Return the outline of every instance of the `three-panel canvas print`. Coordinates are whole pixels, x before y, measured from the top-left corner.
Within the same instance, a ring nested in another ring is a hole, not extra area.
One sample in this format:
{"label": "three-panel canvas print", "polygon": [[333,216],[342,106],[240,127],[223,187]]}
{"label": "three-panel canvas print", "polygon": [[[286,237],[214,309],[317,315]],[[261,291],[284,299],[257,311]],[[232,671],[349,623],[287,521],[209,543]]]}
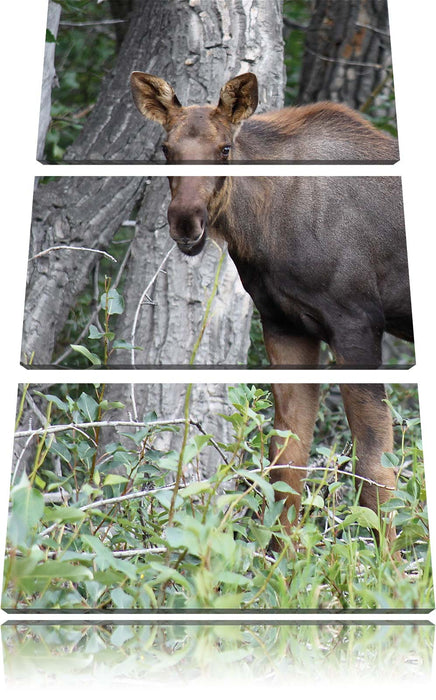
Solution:
{"label": "three-panel canvas print", "polygon": [[[414,303],[408,264],[412,245],[404,205],[407,195],[400,158],[387,0],[294,0],[287,2],[212,0],[90,2],[49,0],[34,194],[28,232],[28,251],[13,448],[2,591],[5,674],[10,682],[89,677],[84,648],[113,681],[126,674],[134,682],[227,677],[252,680],[299,681],[323,680],[331,673],[352,678],[357,670],[348,660],[360,656],[359,673],[378,678],[385,674],[381,649],[392,648],[389,665],[411,681],[429,678],[434,632],[428,616],[434,608],[426,471],[428,455],[423,449],[414,339]],[[334,618],[347,613],[373,615],[370,625]],[[329,614],[329,626],[308,624],[307,615]],[[175,625],[157,619],[170,613],[178,616]],[[37,662],[39,644],[48,650],[43,663]],[[98,624],[81,622],[89,614],[98,614]],[[408,615],[422,615],[417,625],[409,626]],[[388,622],[393,612],[401,618],[400,627]],[[408,671],[403,659],[414,656]]]}

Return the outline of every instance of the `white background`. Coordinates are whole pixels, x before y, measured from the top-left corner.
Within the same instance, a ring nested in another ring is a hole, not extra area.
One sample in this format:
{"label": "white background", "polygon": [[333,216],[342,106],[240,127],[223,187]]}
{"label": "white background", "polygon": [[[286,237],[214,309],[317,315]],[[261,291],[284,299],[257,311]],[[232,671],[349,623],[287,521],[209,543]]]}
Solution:
{"label": "white background", "polygon": [[[433,538],[433,555],[436,535],[436,482],[434,444],[436,430],[435,389],[435,292],[436,272],[435,249],[435,137],[434,89],[436,14],[434,0],[389,0],[391,34],[401,161],[393,166],[233,166],[233,174],[340,175],[398,175],[402,176],[411,283],[417,365],[409,371],[341,371],[339,378],[342,382],[355,381],[418,382],[419,388],[430,519]],[[17,385],[26,382],[84,382],[83,372],[26,371],[19,366],[22,321],[34,177],[41,174],[74,175],[169,175],[167,166],[42,166],[35,159],[46,18],[46,0],[9,0],[2,4],[1,81],[1,218],[2,250],[0,307],[2,327],[0,346],[1,359],[0,424],[0,551],[3,545],[6,522]],[[97,372],[95,381],[181,382],[192,381],[248,382],[271,381],[272,373],[267,371],[217,370],[207,371],[137,371]],[[338,382],[338,373],[331,370],[304,372],[274,371],[274,380]],[[398,688],[379,688],[380,693],[395,691],[397,697],[409,696],[414,690],[399,684]],[[266,687],[250,688],[250,696],[265,695]],[[187,697],[196,697],[201,687],[187,689]],[[201,167],[184,166],[192,174],[200,174]],[[85,381],[92,381],[94,374],[88,370]],[[426,696],[428,690],[420,686],[420,694]],[[235,694],[245,692],[237,687]]]}

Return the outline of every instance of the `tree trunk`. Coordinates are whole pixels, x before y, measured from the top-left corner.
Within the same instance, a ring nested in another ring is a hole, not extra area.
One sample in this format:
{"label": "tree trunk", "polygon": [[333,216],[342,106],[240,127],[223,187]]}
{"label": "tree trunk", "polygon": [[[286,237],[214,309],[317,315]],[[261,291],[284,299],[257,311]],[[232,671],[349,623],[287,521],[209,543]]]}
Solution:
{"label": "tree trunk", "polygon": [[[194,0],[151,0],[135,3],[135,13],[113,72],[103,83],[99,99],[82,132],[67,154],[67,159],[77,161],[151,160],[161,136],[158,126],[141,118],[134,106],[128,89],[128,75],[136,67],[165,76],[173,83],[181,99],[190,102],[217,99],[221,85],[232,76],[244,70],[253,69],[259,74],[264,106],[280,107],[283,91],[283,67],[280,2],[266,3],[262,0],[251,0],[243,5],[237,0],[231,2]],[[133,178],[79,178],[65,179],[39,187],[35,194],[34,217],[31,240],[31,256],[59,243],[103,248],[125,217],[129,216],[134,205],[146,191],[141,210],[144,226],[139,222],[132,263],[129,267],[125,293],[128,299],[138,299],[138,292],[159,266],[169,240],[165,219],[167,184],[164,178],[154,180],[148,196],[144,180]],[[94,255],[61,250],[40,258],[30,264],[22,350],[28,355],[34,351],[34,365],[49,364],[56,337],[76,296],[84,286],[96,259]],[[215,274],[211,244],[198,263],[174,253],[175,284],[184,295],[185,313],[178,306],[179,337],[170,335],[174,360],[168,347],[160,358],[153,354],[140,360],[146,364],[186,362],[188,348],[182,357],[177,352],[186,345],[188,320],[190,325],[189,336],[197,337],[205,306],[192,304],[190,298],[193,288],[197,285],[197,297],[203,297]],[[227,360],[227,354],[206,337],[203,341],[210,353],[201,352],[202,362],[213,365],[224,361],[245,362],[247,339],[241,342],[241,351]],[[247,301],[240,306],[243,322],[238,317],[238,307],[233,307],[233,316],[225,322],[228,331],[235,322],[236,334],[247,333]],[[153,344],[160,347],[165,339],[157,337],[156,327],[147,327],[139,340],[144,341],[154,332]],[[235,279],[220,290],[222,304],[226,304],[225,291],[230,297],[239,284]],[[214,326],[220,319],[214,317],[206,330],[215,338],[219,336]],[[123,323],[131,328],[133,307],[129,307]],[[233,267],[226,261],[221,277],[227,280]],[[164,305],[161,299],[159,312]]]}
{"label": "tree trunk", "polygon": [[283,100],[284,78],[281,0],[247,0],[243,3],[239,0],[136,0],[132,20],[120,51],[115,69],[103,82],[100,95],[83,131],[66,153],[65,160],[86,162],[117,161],[121,162],[150,161],[156,153],[163,132],[157,124],[144,120],[133,105],[128,79],[132,70],[141,70],[164,77],[173,87],[182,103],[218,102],[220,87],[230,78],[240,73],[252,70],[258,74],[260,85],[260,110],[281,106]]}
{"label": "tree trunk", "polygon": [[[281,2],[276,0],[148,0],[135,2],[133,17],[119,54],[115,68],[104,80],[98,101],[79,137],[66,153],[66,160],[77,162],[147,162],[155,158],[162,135],[160,128],[140,116],[133,104],[128,87],[128,76],[132,70],[137,69],[160,75],[172,83],[182,103],[217,102],[221,86],[231,77],[248,70],[256,72],[260,85],[260,110],[282,106],[284,80]],[[133,249],[124,290],[127,306],[119,333],[129,335],[140,294],[159,267],[170,243],[166,221],[168,185],[164,178],[153,178],[149,187],[142,178],[75,178],[45,184],[36,190],[31,243],[31,256],[59,243],[103,249],[122,221],[129,216],[136,202],[143,196]],[[187,364],[192,351],[192,342],[200,333],[205,307],[215,277],[218,252],[211,242],[197,261],[189,260],[175,251],[170,256],[165,275],[160,275],[151,293],[156,305],[147,307],[141,316],[135,341],[146,349],[137,356],[141,364]],[[97,255],[61,249],[30,262],[23,336],[23,355],[34,353],[33,366],[50,364],[56,338],[76,297],[88,280]],[[227,256],[222,269],[220,288],[197,357],[197,362],[209,365],[246,363],[251,304],[242,290],[233,265]],[[152,408],[162,415],[180,404],[182,393],[175,384],[170,407],[154,402],[170,399],[141,392],[136,396],[138,414]],[[204,394],[204,415],[223,409],[226,398],[226,388],[219,386]]]}
{"label": "tree trunk", "polygon": [[[23,331],[22,358],[25,363],[32,359],[32,366],[50,366],[57,337],[64,325],[77,296],[87,284],[99,254],[70,248],[86,247],[98,250],[105,249],[112,237],[140,199],[145,188],[145,178],[126,178],[120,177],[98,178],[67,177],[38,187],[34,195],[33,215]],[[69,249],[55,249],[39,257],[33,257],[50,248],[70,245]]]}
{"label": "tree trunk", "polygon": [[395,118],[395,102],[386,98],[392,91],[393,85],[387,2],[382,0],[316,0],[307,32],[298,100],[300,104],[309,103],[327,99],[337,102],[343,102],[356,109],[367,111],[373,102],[373,112],[377,118]]}

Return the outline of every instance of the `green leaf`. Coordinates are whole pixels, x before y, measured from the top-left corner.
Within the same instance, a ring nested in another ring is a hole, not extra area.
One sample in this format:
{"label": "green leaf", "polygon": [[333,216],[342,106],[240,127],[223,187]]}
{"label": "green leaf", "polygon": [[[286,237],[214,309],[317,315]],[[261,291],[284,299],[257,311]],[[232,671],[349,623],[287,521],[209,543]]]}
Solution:
{"label": "green leaf", "polygon": [[55,505],[53,506],[49,506],[45,508],[44,519],[50,522],[76,522],[82,520],[86,517],[86,513],[82,510],[78,508],[66,506],[59,506]]}
{"label": "green leaf", "polygon": [[239,586],[247,587],[248,589],[252,587],[253,583],[251,580],[236,572],[230,571],[223,571],[218,575],[217,580],[220,582],[229,584]]}
{"label": "green leaf", "polygon": [[270,528],[274,525],[283,510],[284,504],[283,500],[279,500],[266,507],[264,511],[264,515],[263,520],[265,527]]}
{"label": "green leaf", "polygon": [[408,481],[406,486],[406,490],[408,494],[414,498],[415,500],[419,500],[420,496],[420,492],[421,490],[419,481],[414,477],[411,477]]}
{"label": "green leaf", "polygon": [[96,553],[95,562],[96,564],[103,572],[110,567],[116,571],[121,571],[131,578],[136,578],[136,567],[130,563],[117,558],[113,555],[112,551],[101,542],[98,537],[89,535],[82,535],[83,541]]}
{"label": "green leaf", "polygon": [[177,550],[186,548],[193,555],[199,556],[199,539],[195,534],[182,528],[172,527],[165,529],[165,536],[170,548]]}
{"label": "green leaf", "polygon": [[95,420],[97,416],[98,412],[98,403],[90,396],[83,391],[77,402],[78,409],[87,421],[91,422]]}
{"label": "green leaf", "polygon": [[179,490],[179,495],[183,498],[185,498],[210,490],[210,483],[206,481],[204,482],[193,482],[186,487]]}
{"label": "green leaf", "polygon": [[92,324],[91,324],[89,328],[89,332],[88,337],[90,339],[101,339],[106,337],[110,341],[114,339],[115,336],[113,332],[100,332],[96,326]]}
{"label": "green leaf", "polygon": [[268,530],[269,524],[265,527],[257,525],[254,522],[250,522],[250,534],[254,539],[257,545],[258,544],[260,548],[265,549],[268,545],[271,539],[272,534],[270,530]]}
{"label": "green leaf", "polygon": [[53,440],[50,447],[50,452],[51,452],[59,456],[63,461],[69,465],[71,464],[72,458],[71,452],[69,450],[63,443],[57,440]]}
{"label": "green leaf", "polygon": [[144,349],[140,346],[133,345],[127,341],[123,340],[124,339],[114,340],[112,347],[113,350],[123,349],[126,350],[133,350],[131,349],[139,350]]}
{"label": "green leaf", "polygon": [[[116,588],[111,591],[111,598],[116,608],[123,609],[128,609],[133,608],[134,601],[133,597],[128,594],[124,592],[122,588]],[[123,626],[120,626],[123,632]],[[131,636],[132,632],[128,630]],[[113,643],[113,638],[111,640]]]}
{"label": "green leaf", "polygon": [[288,484],[282,481],[277,481],[272,484],[272,485],[275,491],[277,491],[283,493],[288,493],[296,495],[299,495],[297,491],[294,489]]}
{"label": "green leaf", "polygon": [[257,473],[247,470],[241,469],[243,470],[238,470],[238,475],[246,477],[249,480],[253,481],[261,490],[266,499],[268,504],[271,505],[275,499],[274,494],[274,490],[272,485]]}
{"label": "green leaf", "polygon": [[109,315],[123,314],[124,309],[124,303],[123,299],[116,289],[112,287],[108,293],[103,293],[100,299],[100,304],[102,309]]}
{"label": "green leaf", "polygon": [[56,560],[49,560],[40,564],[35,564],[29,561],[29,557],[21,560],[15,560],[13,567],[12,574],[13,579],[17,581],[18,587],[31,594],[44,590],[52,582],[57,579],[73,582],[81,582],[85,580],[92,580],[93,576],[92,571],[88,568],[84,566]]}
{"label": "green leaf", "polygon": [[19,545],[28,542],[30,533],[43,516],[44,510],[44,500],[42,494],[31,486],[25,474],[19,485],[13,489],[11,496],[11,513],[8,525],[8,537],[12,544]]}
{"label": "green leaf", "polygon": [[384,401],[389,407],[399,425],[403,424],[403,419],[399,412],[394,408],[392,404],[388,399],[384,399]]}
{"label": "green leaf", "polygon": [[155,570],[159,573],[154,582],[156,584],[163,583],[171,580],[185,588],[189,591],[191,587],[189,581],[180,573],[175,569],[159,563],[156,561],[150,561],[151,568]]}
{"label": "green leaf", "polygon": [[104,486],[111,485],[117,485],[121,483],[126,483],[128,480],[128,478],[120,475],[114,474],[108,474],[105,478],[103,484]]}
{"label": "green leaf", "polygon": [[104,401],[100,402],[100,407],[102,411],[105,411],[113,409],[121,409],[125,408],[125,404],[119,401],[114,401],[110,402],[106,400],[102,400]]}
{"label": "green leaf", "polygon": [[63,411],[67,411],[68,409],[68,404],[60,399],[60,398],[54,395],[50,394],[45,394],[41,392],[37,391],[34,391],[34,395],[35,394],[44,398],[48,401],[56,405],[59,409]]}
{"label": "green leaf", "polygon": [[323,509],[324,505],[324,499],[318,494],[314,495],[310,495],[306,497],[302,498],[302,505],[307,506],[319,508]]}
{"label": "green leaf", "polygon": [[381,464],[383,467],[390,468],[395,467],[399,465],[399,460],[398,456],[392,453],[387,452],[382,454],[381,460]]}
{"label": "green leaf", "polygon": [[380,522],[379,518],[375,512],[367,507],[359,506],[350,506],[350,513],[344,520],[342,524],[343,528],[352,524],[356,524],[363,527],[380,531]]}
{"label": "green leaf", "polygon": [[[168,490],[163,490],[154,494],[154,496],[163,507],[169,510],[171,504],[172,496],[172,491]],[[181,497],[177,494],[175,503],[175,507],[178,508],[184,503]]]}
{"label": "green leaf", "polygon": [[89,351],[85,346],[72,344],[69,346],[75,351],[83,355],[87,359],[94,365],[101,365],[101,361],[99,357],[95,354]]}

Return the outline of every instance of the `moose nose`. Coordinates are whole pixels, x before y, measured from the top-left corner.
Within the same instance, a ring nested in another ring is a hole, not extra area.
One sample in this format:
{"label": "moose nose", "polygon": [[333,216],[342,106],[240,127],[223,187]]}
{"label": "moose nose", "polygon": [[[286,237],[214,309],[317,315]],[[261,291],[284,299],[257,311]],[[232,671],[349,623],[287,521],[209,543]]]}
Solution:
{"label": "moose nose", "polygon": [[203,205],[187,205],[173,200],[170,205],[168,211],[168,218],[171,238],[176,241],[179,247],[184,253],[191,254],[195,254],[203,248],[207,219],[207,213]]}

